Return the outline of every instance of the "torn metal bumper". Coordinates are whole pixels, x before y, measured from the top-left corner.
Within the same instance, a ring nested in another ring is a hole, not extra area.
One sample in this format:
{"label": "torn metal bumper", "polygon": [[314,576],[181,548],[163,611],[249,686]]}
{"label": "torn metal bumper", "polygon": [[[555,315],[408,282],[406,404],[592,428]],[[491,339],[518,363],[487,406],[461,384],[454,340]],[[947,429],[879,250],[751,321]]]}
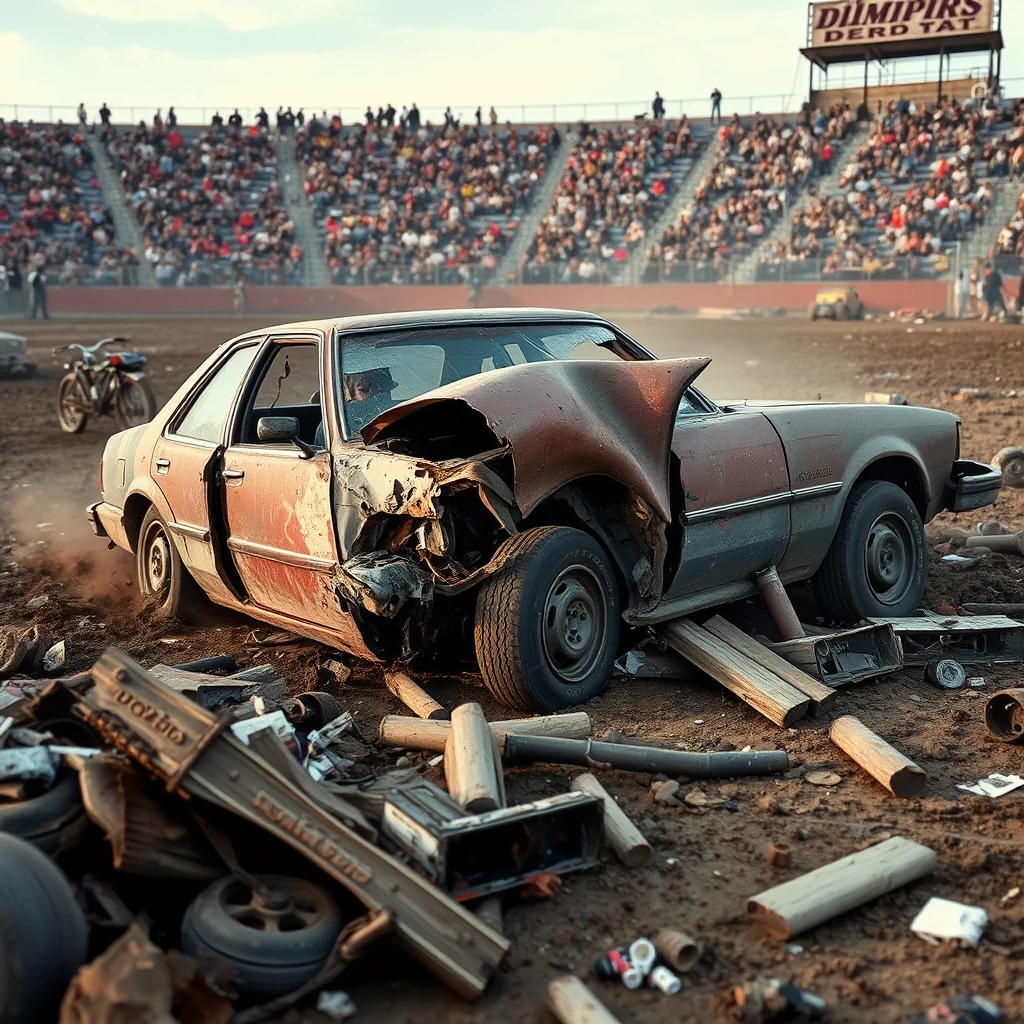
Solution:
{"label": "torn metal bumper", "polygon": [[106,502],[98,502],[87,506],[86,515],[93,533],[99,538],[108,538],[117,546],[130,550],[131,546],[124,523],[122,509]]}
{"label": "torn metal bumper", "polygon": [[944,508],[955,513],[969,511],[990,505],[994,502],[1002,486],[1003,478],[1000,470],[988,464],[967,460],[957,460],[953,465],[945,490]]}

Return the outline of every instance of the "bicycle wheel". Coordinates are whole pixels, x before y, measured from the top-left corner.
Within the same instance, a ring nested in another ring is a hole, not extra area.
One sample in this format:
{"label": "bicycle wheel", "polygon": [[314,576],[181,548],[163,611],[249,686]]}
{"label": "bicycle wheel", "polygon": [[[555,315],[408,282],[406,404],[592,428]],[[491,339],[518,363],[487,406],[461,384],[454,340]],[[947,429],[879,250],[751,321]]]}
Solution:
{"label": "bicycle wheel", "polygon": [[78,375],[73,372],[67,374],[61,379],[58,389],[57,414],[61,428],[65,433],[74,434],[82,432],[88,421],[88,411],[91,407],[90,399]]}
{"label": "bicycle wheel", "polygon": [[156,399],[147,381],[124,377],[119,382],[116,400],[117,413],[120,426],[125,429],[149,422],[156,413]]}

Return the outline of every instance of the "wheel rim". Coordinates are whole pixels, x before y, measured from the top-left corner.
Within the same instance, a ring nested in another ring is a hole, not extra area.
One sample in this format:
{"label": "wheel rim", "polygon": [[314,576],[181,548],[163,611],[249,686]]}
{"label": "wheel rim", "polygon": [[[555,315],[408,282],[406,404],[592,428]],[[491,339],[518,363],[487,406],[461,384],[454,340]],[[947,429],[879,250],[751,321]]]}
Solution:
{"label": "wheel rim", "polygon": [[148,532],[143,549],[142,581],[146,593],[156,596],[162,596],[169,587],[172,568],[170,546],[167,535],[160,523],[153,523]]}
{"label": "wheel rim", "polygon": [[585,566],[574,565],[567,568],[558,575],[549,590],[544,605],[542,636],[545,657],[552,671],[565,683],[579,683],[589,675],[601,658],[605,645],[607,630],[607,612],[604,592],[596,575]]}
{"label": "wheel rim", "polygon": [[909,526],[900,515],[887,511],[876,518],[869,529],[865,552],[866,579],[873,595],[881,604],[892,605],[900,604],[913,583],[917,544]]}
{"label": "wheel rim", "polygon": [[1010,482],[1018,486],[1024,482],[1024,459],[1016,457],[1005,462],[1002,469],[1005,478]]}
{"label": "wheel rim", "polygon": [[261,932],[292,932],[310,928],[325,918],[324,909],[309,895],[297,890],[289,892],[282,888],[269,885],[254,890],[239,881],[227,886],[221,891],[219,901],[223,911],[242,926]]}
{"label": "wheel rim", "polygon": [[86,400],[80,383],[77,380],[65,388],[61,397],[61,417],[66,425],[74,428],[80,424],[85,414],[81,404]]}

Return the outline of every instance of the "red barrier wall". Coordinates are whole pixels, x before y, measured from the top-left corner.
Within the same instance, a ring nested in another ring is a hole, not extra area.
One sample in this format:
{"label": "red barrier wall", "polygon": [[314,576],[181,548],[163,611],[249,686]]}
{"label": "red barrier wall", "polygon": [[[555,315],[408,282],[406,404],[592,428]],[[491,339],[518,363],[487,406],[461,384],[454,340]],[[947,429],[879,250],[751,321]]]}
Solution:
{"label": "red barrier wall", "polygon": [[[766,307],[803,311],[822,285],[816,282],[763,283],[741,284],[645,284],[627,287],[596,285],[532,285],[482,288],[482,306],[541,306],[619,311],[644,311],[669,305],[688,312],[703,307],[737,308]],[[322,288],[274,287],[248,289],[249,312],[274,316],[339,316],[402,310],[465,307],[469,289],[459,286],[370,286]],[[233,312],[233,292],[229,289],[207,288],[177,289],[54,287],[49,294],[49,308],[53,313],[111,315],[228,314]],[[862,281],[856,287],[868,311],[883,312],[901,308],[945,310],[951,281]]]}

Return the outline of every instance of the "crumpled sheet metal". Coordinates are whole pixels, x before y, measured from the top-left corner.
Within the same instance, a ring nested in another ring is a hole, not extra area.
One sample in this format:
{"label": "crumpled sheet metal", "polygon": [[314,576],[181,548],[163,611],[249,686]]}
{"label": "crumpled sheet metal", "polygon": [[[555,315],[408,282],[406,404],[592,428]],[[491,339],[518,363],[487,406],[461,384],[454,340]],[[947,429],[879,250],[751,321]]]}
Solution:
{"label": "crumpled sheet metal", "polygon": [[432,391],[428,396],[396,406],[369,422],[361,431],[366,443],[401,434],[401,419],[428,406],[453,400],[461,401],[482,414],[498,439],[511,445],[515,470],[514,495],[521,515],[527,516],[542,500],[572,480],[591,475],[609,476],[639,494],[666,523],[672,518],[669,493],[669,455],[676,414],[683,392],[709,363],[708,357],[651,361],[560,361],[529,363],[476,375]]}
{"label": "crumpled sheet metal", "polygon": [[137,921],[99,957],[81,969],[72,980],[62,1002],[59,1024],[227,1024],[233,1013],[232,1004],[208,986],[195,960],[178,950],[163,951],[151,941],[144,927]]}
{"label": "crumpled sheet metal", "polygon": [[337,584],[339,591],[349,600],[376,615],[387,618],[393,618],[409,600],[420,600],[433,594],[432,581],[422,569],[409,557],[384,551],[376,551],[356,556],[342,565]]}

